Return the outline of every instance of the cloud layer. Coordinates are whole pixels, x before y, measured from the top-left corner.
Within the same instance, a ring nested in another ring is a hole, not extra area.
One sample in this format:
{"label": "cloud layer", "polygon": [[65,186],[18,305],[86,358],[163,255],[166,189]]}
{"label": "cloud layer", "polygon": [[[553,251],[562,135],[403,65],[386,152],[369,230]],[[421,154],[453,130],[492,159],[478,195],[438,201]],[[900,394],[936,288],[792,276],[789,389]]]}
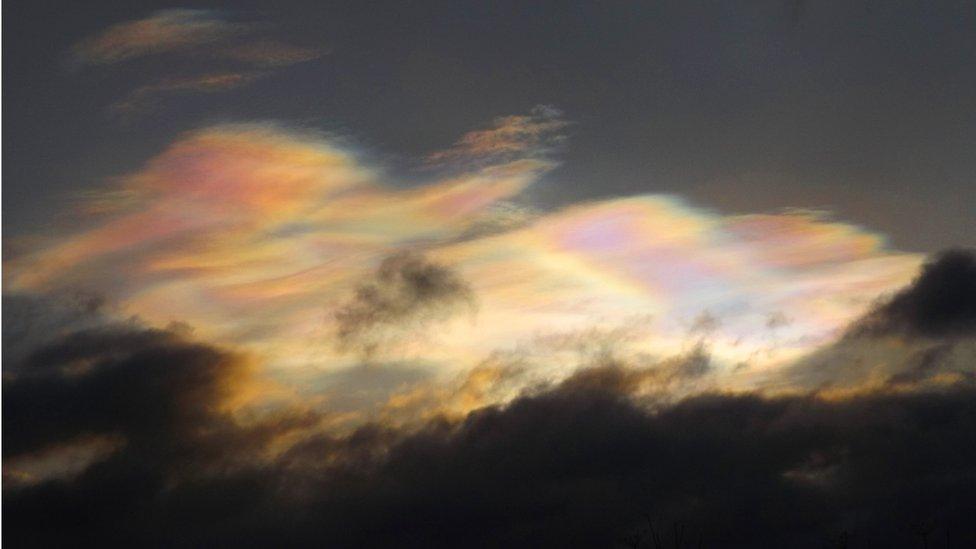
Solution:
{"label": "cloud layer", "polygon": [[[490,405],[455,418],[440,415],[410,428],[375,422],[345,432],[329,428],[329,416],[296,408],[248,407],[254,372],[240,356],[193,340],[182,329],[154,330],[132,323],[108,323],[55,333],[9,371],[4,383],[5,541],[21,547],[86,543],[191,546],[240,543],[294,547],[328,546],[487,547],[623,546],[640,537],[650,547],[654,533],[681,532],[687,542],[709,547],[787,546],[818,547],[843,540],[858,546],[913,547],[945,537],[960,547],[976,542],[971,520],[975,495],[976,387],[964,379],[937,389],[881,390],[832,399],[809,394],[776,397],[708,392],[670,403],[652,398],[641,388],[654,376],[617,365],[583,369],[562,382],[529,389],[506,405]],[[686,378],[703,375],[700,358],[658,367]]]}
{"label": "cloud layer", "polygon": [[[256,353],[282,383],[349,367],[368,348],[373,361],[419,361],[437,370],[440,380],[454,379],[498,351],[531,355],[532,379],[553,381],[569,375],[572,351],[532,352],[538,337],[591,329],[613,330],[639,320],[638,333],[616,349],[622,356],[657,355],[654,360],[685,352],[700,336],[707,335],[715,371],[737,387],[759,384],[764,373],[830,341],[878,295],[909,282],[921,258],[889,249],[881,236],[811,211],[727,216],[694,207],[674,197],[649,195],[585,203],[546,213],[519,206],[525,191],[557,165],[551,153],[567,125],[551,107],[541,107],[526,115],[499,119],[487,130],[470,134],[444,154],[459,161],[438,170],[423,169],[429,179],[408,185],[332,137],[265,124],[220,125],[185,134],[137,171],[121,177],[81,203],[92,222],[38,242],[30,251],[6,260],[4,280],[15,291],[81,290],[106,297],[126,314],[137,314],[153,326],[188,321],[205,338]],[[386,259],[406,252],[423,254],[431,265],[450,267],[449,285],[478,303],[477,314],[449,318],[422,337],[393,337],[380,346],[373,336],[390,335],[427,314],[410,273],[391,274],[389,284],[371,277]],[[716,321],[706,335],[695,330],[695,322],[705,313]],[[790,318],[771,325],[769,318]],[[357,353],[343,353],[348,343]]]}

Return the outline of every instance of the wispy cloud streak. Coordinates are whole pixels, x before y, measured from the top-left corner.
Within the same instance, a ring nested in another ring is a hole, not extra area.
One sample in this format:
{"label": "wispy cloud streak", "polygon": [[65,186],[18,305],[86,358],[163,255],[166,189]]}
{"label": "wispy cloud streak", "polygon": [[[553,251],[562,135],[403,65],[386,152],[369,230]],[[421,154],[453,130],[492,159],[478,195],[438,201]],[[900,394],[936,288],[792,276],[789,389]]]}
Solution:
{"label": "wispy cloud streak", "polygon": [[245,30],[245,26],[225,21],[215,11],[190,9],[174,9],[155,12],[146,18],[117,24],[99,34],[82,41],[74,47],[75,62],[80,65],[106,65],[149,55],[181,50],[208,43],[212,43]]}
{"label": "wispy cloud streak", "polygon": [[215,73],[183,78],[167,78],[156,83],[139,87],[122,100],[109,107],[113,114],[123,117],[128,117],[153,109],[161,99],[174,94],[199,93],[212,93],[230,90],[242,87],[254,81],[264,75],[255,72],[245,73]]}
{"label": "wispy cloud streak", "polygon": [[318,59],[331,51],[321,46],[298,45],[273,38],[275,26],[253,22],[230,20],[229,14],[212,10],[172,9],[154,12],[146,18],[117,24],[76,44],[72,49],[70,63],[73,68],[110,65],[165,54],[201,65],[188,74],[167,76],[137,87],[126,96],[109,107],[110,113],[126,121],[151,110],[165,96],[220,92],[242,87],[285,67]]}
{"label": "wispy cloud streak", "polygon": [[427,155],[427,161],[432,164],[455,162],[496,162],[518,158],[543,158],[559,143],[565,139],[564,131],[569,125],[562,112],[554,107],[546,105],[540,105],[533,108],[529,114],[498,117],[490,128],[467,133],[450,148]]}

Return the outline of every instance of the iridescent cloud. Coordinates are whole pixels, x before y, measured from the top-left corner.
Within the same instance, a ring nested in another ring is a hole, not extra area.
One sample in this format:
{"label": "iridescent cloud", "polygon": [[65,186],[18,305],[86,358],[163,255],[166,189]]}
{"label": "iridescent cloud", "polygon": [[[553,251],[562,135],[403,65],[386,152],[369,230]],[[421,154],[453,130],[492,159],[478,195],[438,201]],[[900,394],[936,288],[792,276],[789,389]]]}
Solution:
{"label": "iridescent cloud", "polygon": [[74,49],[76,61],[80,64],[105,65],[152,54],[178,50],[219,40],[240,31],[245,27],[225,21],[215,12],[209,10],[187,9],[169,9],[155,12],[146,18],[117,24],[100,33],[81,42]]}
{"label": "iridescent cloud", "polygon": [[230,90],[244,86],[260,78],[263,74],[252,72],[248,73],[226,72],[179,78],[166,78],[158,82],[137,88],[122,100],[112,105],[110,109],[114,114],[124,117],[150,110],[158,103],[161,98],[171,95],[185,93],[210,93]]}
{"label": "iridescent cloud", "polygon": [[[438,264],[452,267],[478,302],[477,315],[460,315],[380,350],[377,360],[422,362],[434,370],[434,380],[463,385],[472,369],[499,352],[518,354],[525,380],[552,380],[567,377],[580,363],[573,350],[540,348],[547,335],[624,327],[633,334],[613,350],[625,356],[653,355],[651,362],[707,345],[717,375],[729,377],[729,384],[750,382],[736,364],[749,363],[752,374],[782,364],[828,341],[878,295],[909,282],[921,258],[889,249],[881,236],[811,211],[729,216],[689,205],[675,196],[647,195],[585,203],[555,211],[519,215],[517,223],[491,223],[495,216],[510,217],[512,200],[555,164],[543,153],[567,125],[553,109],[538,109],[529,115],[499,119],[491,129],[469,134],[453,148],[427,157],[464,162],[450,175],[411,187],[398,186],[389,174],[326,136],[264,124],[223,125],[186,134],[136,172],[123,177],[87,203],[97,212],[90,225],[6,262],[4,276],[9,289],[85,288],[106,295],[123,310],[158,325],[185,320],[206,337],[254,352],[282,381],[349,367],[359,359],[336,351],[336,312],[385,259],[404,251],[420,251]],[[451,394],[447,407],[454,411],[495,394],[479,385],[477,390]],[[448,389],[426,389],[398,394],[386,409],[405,408]],[[704,314],[713,319],[707,332],[699,328]]]}
{"label": "iridescent cloud", "polygon": [[428,162],[434,164],[459,161],[467,162],[493,160],[506,157],[531,155],[542,158],[556,144],[564,139],[563,130],[569,125],[558,109],[547,105],[538,105],[528,115],[514,115],[497,118],[490,128],[470,132],[466,134],[451,148],[430,154],[427,158]]}
{"label": "iridescent cloud", "polygon": [[120,23],[75,45],[71,53],[71,62],[74,68],[96,65],[108,65],[159,54],[170,54],[185,57],[205,64],[189,74],[167,76],[137,87],[123,98],[109,106],[110,113],[124,119],[142,114],[158,104],[162,97],[175,94],[212,93],[238,88],[274,73],[279,68],[318,59],[329,53],[328,48],[291,44],[271,37],[274,25],[229,20],[226,13],[207,10],[171,9],[156,12],[143,19]]}
{"label": "iridescent cloud", "polygon": [[301,46],[269,38],[260,30],[267,27],[250,23],[229,21],[222,12],[197,9],[170,9],[157,11],[142,19],[119,23],[98,34],[81,41],[73,49],[74,62],[79,65],[106,65],[161,53],[196,51],[201,47],[210,45],[209,56],[226,59],[258,67],[276,67],[290,65],[316,59],[328,53],[326,48]]}

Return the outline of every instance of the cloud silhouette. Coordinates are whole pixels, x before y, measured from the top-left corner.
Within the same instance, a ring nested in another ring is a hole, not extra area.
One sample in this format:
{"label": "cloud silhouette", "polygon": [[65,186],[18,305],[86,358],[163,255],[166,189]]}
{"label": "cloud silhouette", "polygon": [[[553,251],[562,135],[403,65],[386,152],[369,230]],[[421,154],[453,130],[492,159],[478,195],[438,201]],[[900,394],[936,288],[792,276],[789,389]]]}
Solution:
{"label": "cloud silhouette", "polygon": [[937,385],[964,380],[973,380],[976,374],[976,255],[972,251],[957,249],[937,254],[922,267],[919,274],[908,286],[875,304],[869,311],[852,323],[838,340],[817,350],[787,369],[786,376],[791,384],[834,391],[853,391],[877,388],[880,384],[904,388],[919,385]]}
{"label": "cloud silhouette", "polygon": [[925,265],[917,279],[908,287],[882,303],[853,328],[852,335],[856,336],[901,333],[914,336],[927,336],[934,337],[976,334],[976,253],[970,250],[957,249],[944,252]]}
{"label": "cloud silhouette", "polygon": [[661,360],[654,360],[649,364],[629,364],[610,355],[599,357],[598,364],[581,369],[561,382],[563,389],[600,389],[627,395],[654,395],[661,398],[662,393],[672,392],[679,395],[685,394],[678,389],[681,383],[698,380],[712,371],[711,357],[704,343],[699,343],[686,353]]}
{"label": "cloud silhouette", "polygon": [[[664,525],[681,520],[710,547],[786,546],[817,547],[843,532],[885,547],[915,547],[914,524],[924,521],[950,531],[960,547],[976,540],[969,518],[974,509],[976,448],[971,442],[976,424],[976,390],[962,386],[943,392],[876,394],[838,401],[806,397],[703,395],[652,412],[607,385],[564,385],[474,412],[458,423],[433,420],[418,431],[401,431],[380,425],[365,426],[350,434],[305,436],[264,467],[202,469],[206,474],[172,476],[202,455],[214,460],[254,450],[238,443],[223,448],[190,438],[184,452],[169,450],[136,460],[129,449],[74,478],[18,488],[5,493],[4,518],[8,519],[7,542],[34,545],[90,539],[109,544],[131,543],[188,546],[245,543],[261,546],[404,546],[408,547],[497,546],[613,546],[643,523],[645,512]],[[219,439],[223,443],[254,438],[233,430]]]}

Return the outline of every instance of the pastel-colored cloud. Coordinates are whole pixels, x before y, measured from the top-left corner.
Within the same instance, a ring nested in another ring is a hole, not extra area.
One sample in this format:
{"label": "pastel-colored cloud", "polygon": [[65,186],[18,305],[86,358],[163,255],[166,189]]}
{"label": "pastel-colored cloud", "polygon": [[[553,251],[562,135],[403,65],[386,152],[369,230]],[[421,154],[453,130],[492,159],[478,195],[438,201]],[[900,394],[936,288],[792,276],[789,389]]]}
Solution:
{"label": "pastel-colored cloud", "polygon": [[[898,287],[910,280],[920,261],[917,256],[888,250],[880,238],[854,226],[799,212],[768,214],[768,232],[741,233],[742,224],[754,226],[753,216],[725,216],[690,206],[671,196],[643,196],[584,204],[539,217],[529,225],[504,233],[442,247],[437,258],[461,266],[481,304],[478,325],[465,336],[449,338],[486,354],[496,348],[510,348],[529,334],[579,331],[594,326],[612,329],[639,321],[646,332],[639,340],[621,344],[624,353],[676,354],[699,337],[707,336],[720,370],[730,370],[735,363],[748,362],[757,366],[782,364],[835,337],[838,330],[868,306],[875,296]],[[696,321],[705,310],[716,319],[716,327],[704,335],[695,330]],[[570,364],[577,360],[572,354],[546,353],[550,360]],[[769,317],[779,314],[792,320],[769,327]]]}
{"label": "pastel-colored cloud", "polygon": [[166,78],[158,82],[137,88],[122,100],[112,105],[110,109],[113,113],[124,117],[140,113],[153,108],[161,98],[175,94],[198,93],[210,93],[226,91],[242,87],[260,78],[263,74],[254,72],[248,73],[225,72],[207,74],[196,76],[177,78]]}
{"label": "pastel-colored cloud", "polygon": [[153,109],[165,96],[220,92],[238,88],[274,73],[276,69],[321,58],[330,52],[326,48],[295,45],[271,37],[269,31],[274,26],[229,21],[222,12],[191,9],[160,10],[143,19],[120,23],[77,44],[72,50],[72,63],[75,68],[94,65],[108,65],[153,55],[168,53],[205,61],[211,70],[183,76],[168,76],[135,88],[122,99],[109,106],[110,113],[123,119],[128,119]]}
{"label": "pastel-colored cloud", "polygon": [[225,21],[215,11],[192,9],[169,9],[155,12],[146,18],[117,24],[100,33],[81,42],[74,49],[75,59],[78,64],[101,65],[114,63],[148,55],[180,50],[216,41],[243,30],[243,26]]}
{"label": "pastel-colored cloud", "polygon": [[[94,199],[99,214],[92,226],[74,234],[52,238],[46,247],[8,261],[7,279],[12,287],[31,289],[80,286],[115,295],[148,318],[188,321],[230,336],[267,331],[266,324],[278,324],[260,338],[274,340],[279,332],[305,331],[320,323],[328,306],[345,297],[344,290],[396,248],[449,239],[460,233],[498,202],[517,194],[546,168],[538,162],[520,161],[491,166],[417,188],[401,189],[380,183],[381,173],[327,139],[266,125],[219,126],[186,135],[136,173],[121,178],[105,195]],[[251,311],[262,307],[266,313],[243,322],[229,311]]]}
{"label": "pastel-colored cloud", "polygon": [[[450,175],[406,188],[390,183],[391,175],[326,136],[259,124],[222,125],[186,134],[136,172],[118,179],[106,192],[85,202],[97,212],[90,226],[50,238],[44,246],[7,260],[3,276],[9,289],[42,290],[80,288],[104,294],[122,310],[159,325],[182,320],[196,327],[201,336],[247,349],[285,380],[289,372],[326,371],[349,367],[359,359],[335,348],[336,313],[387,257],[405,251],[422,251],[431,262],[445,266],[478,304],[477,316],[459,315],[379,350],[378,361],[421,360],[438,370],[433,383],[457,379],[497,351],[524,355],[528,380],[559,380],[572,373],[581,360],[575,350],[538,347],[548,334],[626,328],[632,336],[615,343],[614,353],[624,358],[654,355],[644,361],[686,354],[697,345],[707,343],[715,376],[726,376],[728,386],[744,380],[733,366],[747,362],[753,374],[785,363],[830,340],[877,296],[908,283],[921,258],[889,249],[881,236],[817,213],[796,211],[756,215],[722,215],[669,196],[647,195],[583,203],[552,212],[519,212],[516,222],[491,222],[512,212],[509,203],[555,164],[544,152],[549,134],[566,126],[549,110],[503,120],[484,132],[471,133],[446,155],[457,166]],[[695,329],[704,312],[714,319],[709,330]]]}
{"label": "pastel-colored cloud", "polygon": [[79,65],[107,65],[150,55],[174,52],[198,52],[202,48],[207,47],[208,57],[233,61],[257,68],[268,68],[285,66],[317,59],[329,53],[327,48],[295,45],[268,37],[267,26],[243,22],[230,22],[221,12],[198,9],[170,9],[157,11],[145,18],[117,24],[98,34],[81,41],[73,49],[74,62]]}
{"label": "pastel-colored cloud", "polygon": [[569,124],[563,117],[561,111],[551,106],[540,105],[533,108],[529,114],[500,117],[495,120],[492,127],[467,133],[451,148],[428,155],[427,159],[428,163],[437,164],[458,161],[489,160],[496,161],[500,158],[528,155],[541,158],[557,143],[564,139],[563,131]]}

